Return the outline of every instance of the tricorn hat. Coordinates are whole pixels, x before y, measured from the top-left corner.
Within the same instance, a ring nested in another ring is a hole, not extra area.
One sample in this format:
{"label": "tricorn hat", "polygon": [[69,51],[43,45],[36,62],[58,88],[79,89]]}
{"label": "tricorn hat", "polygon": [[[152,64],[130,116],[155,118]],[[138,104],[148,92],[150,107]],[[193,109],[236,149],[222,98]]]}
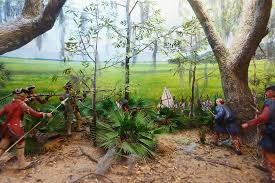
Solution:
{"label": "tricorn hat", "polygon": [[128,101],[129,100],[125,99],[121,101],[121,106],[128,105]]}
{"label": "tricorn hat", "polygon": [[29,86],[25,89],[27,90],[30,90],[35,88],[35,86],[33,85]]}
{"label": "tricorn hat", "polygon": [[18,88],[14,89],[12,93],[15,94],[28,93],[28,90],[27,90],[23,88]]}

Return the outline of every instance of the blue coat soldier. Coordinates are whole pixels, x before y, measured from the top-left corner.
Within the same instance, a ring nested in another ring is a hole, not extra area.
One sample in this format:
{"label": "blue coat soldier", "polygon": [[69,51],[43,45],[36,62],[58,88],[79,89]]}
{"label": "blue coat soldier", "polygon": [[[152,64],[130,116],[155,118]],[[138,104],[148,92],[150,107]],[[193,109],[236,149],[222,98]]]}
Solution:
{"label": "blue coat soldier", "polygon": [[217,145],[219,141],[220,137],[220,134],[227,134],[232,138],[233,142],[233,150],[239,155],[241,154],[240,145],[240,139],[238,135],[240,130],[239,126],[236,121],[235,115],[234,114],[230,109],[229,107],[224,104],[225,103],[223,99],[219,98],[215,100],[217,105],[215,109],[215,115],[214,117],[215,121],[215,125],[214,129],[215,133],[214,138],[214,143]]}

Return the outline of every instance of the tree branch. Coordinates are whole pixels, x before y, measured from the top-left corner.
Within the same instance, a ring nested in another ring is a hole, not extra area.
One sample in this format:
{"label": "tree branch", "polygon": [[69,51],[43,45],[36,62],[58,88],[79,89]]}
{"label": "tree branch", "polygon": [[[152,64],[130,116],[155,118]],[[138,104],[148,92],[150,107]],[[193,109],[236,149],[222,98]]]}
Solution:
{"label": "tree branch", "polygon": [[136,50],[138,51],[128,57],[131,58],[137,55],[142,52],[149,47],[155,42],[156,39],[157,40],[163,37],[165,37],[171,34],[181,27],[183,26],[181,25],[176,27],[175,27],[172,29],[167,33],[163,35],[158,36],[152,41],[149,43],[145,45],[143,45],[143,48],[140,48]]}
{"label": "tree branch", "polygon": [[136,1],[133,7],[130,11],[128,15],[130,16],[132,12],[136,6],[139,1]]}
{"label": "tree branch", "polygon": [[223,65],[226,63],[226,59],[225,59],[229,54],[229,53],[221,39],[219,35],[215,29],[212,22],[209,17],[205,10],[204,11],[202,3],[198,0],[188,0],[188,1],[196,15],[205,33],[209,43],[216,57],[218,62]]}
{"label": "tree branch", "polygon": [[25,0],[25,2],[22,12],[22,16],[27,17],[34,17],[39,16],[43,9],[43,1],[41,0]]}
{"label": "tree branch", "polygon": [[15,19],[1,25],[0,28],[0,55],[19,48],[25,45],[31,41],[35,38],[44,33],[52,28],[57,18],[59,13],[66,1],[67,0],[49,0],[49,1],[46,7],[43,12],[42,1],[40,0],[25,0],[25,4],[22,13],[22,15]]}
{"label": "tree branch", "polygon": [[232,62],[228,63],[233,66],[231,67],[237,68],[241,65],[245,64],[248,67],[252,57],[255,53],[258,46],[263,38],[267,35],[268,31],[267,27],[269,19],[272,6],[272,0],[250,0],[245,9],[239,28],[240,31],[236,34],[238,35],[233,43],[231,52],[233,56]]}

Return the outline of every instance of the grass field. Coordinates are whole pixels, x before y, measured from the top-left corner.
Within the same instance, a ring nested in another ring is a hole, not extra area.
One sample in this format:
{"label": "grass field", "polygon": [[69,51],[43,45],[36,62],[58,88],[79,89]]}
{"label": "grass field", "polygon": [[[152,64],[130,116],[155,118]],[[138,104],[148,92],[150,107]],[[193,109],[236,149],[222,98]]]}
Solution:
{"label": "grass field", "polygon": [[[82,68],[81,63],[75,62],[66,63],[62,62],[31,60],[4,58],[0,58],[0,62],[6,65],[7,69],[11,71],[12,75],[11,81],[7,82],[5,87],[0,90],[1,97],[8,93],[15,88],[25,87],[29,85],[34,85],[38,88],[35,90],[39,93],[53,92],[58,93],[62,92],[62,88],[68,79],[63,73],[64,69],[71,67],[76,70]],[[130,91],[132,96],[140,97],[157,102],[162,93],[164,87],[166,86],[176,98],[187,97],[191,96],[191,88],[188,83],[188,71],[185,72],[183,84],[180,84],[178,74],[175,74],[175,70],[176,66],[171,64],[159,64],[154,72],[152,65],[144,64],[137,64],[132,66],[131,65],[130,77],[131,87]],[[212,73],[209,77],[208,86],[204,88],[204,65],[199,65],[196,78],[202,78],[198,80],[199,95],[205,96],[208,94],[209,96],[222,95],[221,83],[218,68],[216,64],[208,64],[208,73]],[[100,89],[111,89],[117,86],[123,86],[124,78],[124,70],[119,65],[102,71],[98,79],[98,85]],[[257,76],[262,79],[263,77],[265,62],[260,60],[257,64]],[[58,76],[57,81],[51,81],[54,75]],[[253,66],[250,70],[251,77],[253,73]],[[257,89],[260,93],[262,87]]]}

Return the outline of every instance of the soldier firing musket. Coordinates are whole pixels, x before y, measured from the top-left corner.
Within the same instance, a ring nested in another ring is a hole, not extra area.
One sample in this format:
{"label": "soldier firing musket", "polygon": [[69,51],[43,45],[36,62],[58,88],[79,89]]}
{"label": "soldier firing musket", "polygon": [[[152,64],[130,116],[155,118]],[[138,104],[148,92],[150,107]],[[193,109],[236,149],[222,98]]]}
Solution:
{"label": "soldier firing musket", "polygon": [[35,90],[35,86],[33,85],[26,88],[26,89],[28,93],[27,100],[26,102],[29,104],[30,104],[37,101],[38,102],[41,104],[43,104],[47,103],[49,99],[51,96],[52,95],[48,95],[44,98],[41,98],[42,96],[36,94],[34,90]]}
{"label": "soldier firing musket", "polygon": [[4,153],[9,146],[12,141],[13,143],[16,139],[17,140],[15,144],[13,146],[17,145],[16,146],[17,150],[18,168],[20,170],[30,168],[32,167],[33,163],[29,162],[26,161],[24,153],[25,144],[24,137],[24,132],[23,123],[22,121],[25,114],[27,114],[36,118],[48,118],[52,117],[52,113],[48,113],[38,112],[34,110],[30,107],[23,101],[25,101],[28,94],[28,90],[20,88],[15,90],[14,91],[15,96],[12,102],[8,104],[5,105],[0,111],[0,117],[5,116],[6,117],[6,121],[1,125],[0,132],[0,156]]}

